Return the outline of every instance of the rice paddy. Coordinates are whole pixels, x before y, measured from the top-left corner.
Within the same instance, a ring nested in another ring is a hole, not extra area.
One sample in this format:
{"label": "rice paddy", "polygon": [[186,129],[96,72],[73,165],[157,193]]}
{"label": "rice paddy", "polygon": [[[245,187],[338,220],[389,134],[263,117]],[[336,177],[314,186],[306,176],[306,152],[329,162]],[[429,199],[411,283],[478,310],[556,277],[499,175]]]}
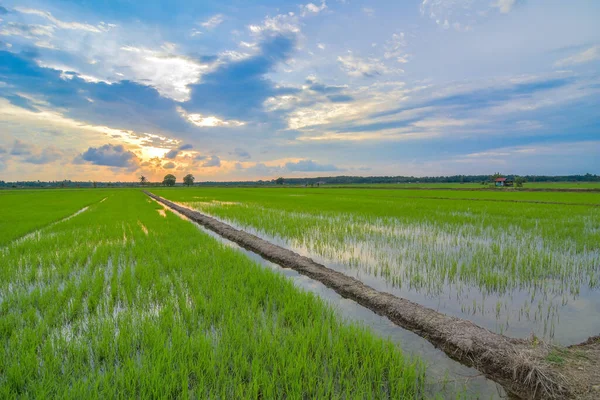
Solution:
{"label": "rice paddy", "polygon": [[596,317],[600,302],[600,193],[498,192],[451,192],[351,189],[308,189],[190,189],[154,190],[156,194],[181,203],[320,261],[326,265],[354,276],[373,286],[449,314],[470,320],[493,331],[515,337],[527,337],[532,334],[565,345],[580,342],[600,331],[600,321]]}
{"label": "rice paddy", "polygon": [[[406,356],[398,346],[361,326],[341,319],[334,309],[314,294],[302,291],[284,276],[265,269],[241,253],[221,243],[170,212],[166,213],[139,190],[58,191],[1,193],[4,216],[13,220],[3,220],[0,279],[0,398],[118,398],[425,398],[425,366],[416,358]],[[21,211],[22,218],[10,217],[7,209]]]}

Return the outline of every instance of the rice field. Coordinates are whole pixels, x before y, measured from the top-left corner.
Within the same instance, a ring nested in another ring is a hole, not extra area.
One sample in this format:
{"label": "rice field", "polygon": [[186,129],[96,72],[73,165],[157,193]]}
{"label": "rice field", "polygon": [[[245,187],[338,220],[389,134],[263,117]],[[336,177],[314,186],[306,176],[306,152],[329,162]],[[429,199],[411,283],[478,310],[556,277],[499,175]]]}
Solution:
{"label": "rice field", "polygon": [[[425,398],[426,368],[418,358],[406,356],[398,346],[360,325],[341,319],[334,309],[314,294],[300,290],[284,276],[264,268],[240,252],[225,245],[151,201],[139,190],[91,190],[79,191],[1,192],[2,220],[0,286],[0,398],[396,398]],[[189,193],[205,196],[192,189]]]}
{"label": "rice field", "polygon": [[449,314],[470,320],[493,331],[515,337],[527,337],[532,334],[565,345],[581,342],[600,330],[597,312],[600,306],[600,193],[525,192],[521,193],[493,192],[343,189],[274,189],[155,189],[155,193],[193,208],[315,259],[333,268],[354,276],[373,286]]}

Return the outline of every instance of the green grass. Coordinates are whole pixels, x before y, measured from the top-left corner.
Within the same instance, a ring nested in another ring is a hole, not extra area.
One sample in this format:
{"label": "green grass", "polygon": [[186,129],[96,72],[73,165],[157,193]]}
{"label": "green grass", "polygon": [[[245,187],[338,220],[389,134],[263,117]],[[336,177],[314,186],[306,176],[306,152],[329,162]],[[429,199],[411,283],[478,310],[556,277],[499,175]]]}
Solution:
{"label": "green grass", "polygon": [[[541,336],[552,337],[560,318],[559,309],[577,298],[582,291],[596,291],[600,286],[600,207],[569,204],[598,202],[600,193],[531,193],[373,190],[361,189],[283,189],[180,188],[176,189],[153,189],[153,192],[215,216],[259,235],[274,239],[299,252],[323,258],[328,263],[343,265],[348,273],[373,278],[397,289],[401,295],[465,318],[472,319],[502,333],[509,327],[520,327],[523,336],[534,330]],[[558,201],[566,204],[535,204],[523,201]],[[430,299],[452,299],[440,305]],[[587,311],[578,308],[582,318],[588,318]],[[497,200],[514,200],[518,202],[505,202]]]}
{"label": "green grass", "polygon": [[[299,290],[283,276],[264,269],[240,253],[223,245],[191,224],[170,213],[163,217],[157,212],[158,205],[136,190],[117,190],[101,195],[109,198],[73,218],[42,229],[41,234],[8,244],[1,249],[0,290],[0,398],[395,398],[421,398],[424,392],[424,367],[416,360],[407,358],[391,342],[375,337],[363,327],[343,322],[331,308],[316,296]],[[97,199],[87,197],[80,202],[87,204]],[[4,205],[20,207],[3,198]]]}
{"label": "green grass", "polygon": [[99,201],[108,195],[105,190],[72,190],[65,189],[61,190],[0,190],[0,247],[14,239],[73,214],[84,207]]}
{"label": "green grass", "polygon": [[[406,188],[415,189],[422,188],[445,189],[482,189],[495,188],[492,184],[483,185],[480,183],[372,183],[374,184],[367,183],[363,184],[326,184],[322,187],[328,188],[345,187],[351,188],[352,187],[359,188],[363,187],[384,188]],[[526,182],[522,189],[600,189],[600,182]]]}

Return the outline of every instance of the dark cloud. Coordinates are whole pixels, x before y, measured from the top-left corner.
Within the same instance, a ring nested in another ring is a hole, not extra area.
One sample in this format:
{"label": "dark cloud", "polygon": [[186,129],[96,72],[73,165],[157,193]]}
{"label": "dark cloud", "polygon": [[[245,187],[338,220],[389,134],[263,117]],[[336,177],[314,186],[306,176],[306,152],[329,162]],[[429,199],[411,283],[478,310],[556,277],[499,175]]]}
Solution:
{"label": "dark cloud", "polygon": [[205,161],[202,165],[202,167],[220,167],[221,165],[221,161],[219,157],[214,155],[213,155]]}
{"label": "dark cloud", "polygon": [[233,152],[234,153],[229,153],[240,159],[244,159],[247,160],[251,158],[251,155],[245,150],[241,148],[235,148]]}
{"label": "dark cloud", "polygon": [[172,149],[164,155],[164,158],[169,159],[175,159],[179,153],[179,150],[176,149]]}
{"label": "dark cloud", "polygon": [[292,172],[303,172],[326,171],[340,171],[340,169],[334,165],[329,164],[327,165],[319,164],[312,160],[301,160],[295,163],[289,162],[284,165],[286,169]]}
{"label": "dark cloud", "polygon": [[61,79],[61,71],[41,67],[34,61],[39,54],[32,52],[22,52],[18,54],[0,50],[0,81],[10,82],[11,86],[0,88],[0,96],[7,98],[12,95],[10,101],[19,106],[33,107],[17,96],[19,92],[40,94],[50,106],[64,109],[67,116],[93,124],[115,126],[124,129],[158,133],[173,131],[190,134],[193,130],[192,126],[182,119],[177,110],[178,103],[161,96],[154,88],[128,81],[122,81],[111,84],[103,82],[87,82],[74,73],[70,73],[71,79]]}
{"label": "dark cloud", "polygon": [[0,147],[0,154],[3,154],[7,152],[6,149],[1,146]]}
{"label": "dark cloud", "polygon": [[338,94],[340,95],[330,95],[326,97],[330,100],[330,101],[335,103],[342,102],[350,102],[354,101],[354,98],[352,96],[343,94]]}
{"label": "dark cloud", "polygon": [[177,166],[172,162],[167,162],[169,163],[165,163],[162,167],[165,169],[173,169]]}
{"label": "dark cloud", "polygon": [[117,145],[107,144],[98,148],[90,147],[73,161],[77,163],[87,162],[96,165],[135,169],[138,164],[138,158],[134,153],[125,149],[123,145]]}
{"label": "dark cloud", "polygon": [[12,104],[18,107],[19,107],[35,112],[39,112],[39,110],[32,104],[30,100],[21,96],[15,94],[13,95],[8,95],[4,97]]}
{"label": "dark cloud", "polygon": [[209,157],[205,155],[196,155],[194,158],[194,160],[201,161],[205,160]]}
{"label": "dark cloud", "polygon": [[8,10],[5,7],[1,6],[0,7],[0,15],[3,15],[8,14]]}
{"label": "dark cloud", "polygon": [[228,118],[247,120],[258,119],[266,119],[263,104],[267,98],[286,93],[296,93],[298,89],[282,88],[278,87],[270,80],[264,76],[275,69],[277,64],[290,58],[295,48],[297,37],[289,35],[277,35],[272,37],[265,38],[260,45],[260,50],[257,54],[245,59],[228,62],[223,64],[214,72],[204,75],[200,84],[190,85],[192,92],[191,100],[183,105],[186,111],[213,114]]}
{"label": "dark cloud", "polygon": [[11,150],[10,154],[13,155],[20,156],[24,156],[31,155],[32,154],[34,150],[34,146],[30,144],[25,143],[18,139],[16,139],[13,144],[12,150]]}
{"label": "dark cloud", "polygon": [[173,149],[167,152],[164,156],[164,158],[169,159],[175,159],[181,151],[193,149],[193,145],[189,144],[185,144],[176,149]]}
{"label": "dark cloud", "polygon": [[325,94],[338,93],[346,88],[347,87],[341,86],[330,86],[319,83],[318,83],[311,81],[311,85],[309,89],[316,92]]}

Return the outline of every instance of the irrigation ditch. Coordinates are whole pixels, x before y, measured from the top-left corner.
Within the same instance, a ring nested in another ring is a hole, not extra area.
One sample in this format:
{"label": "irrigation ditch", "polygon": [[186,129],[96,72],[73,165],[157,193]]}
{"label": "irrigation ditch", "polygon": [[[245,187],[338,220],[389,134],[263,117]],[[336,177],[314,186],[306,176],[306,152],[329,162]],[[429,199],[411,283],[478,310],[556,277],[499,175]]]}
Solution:
{"label": "irrigation ditch", "polygon": [[424,338],[451,358],[464,365],[475,368],[488,378],[500,384],[511,397],[525,399],[597,398],[600,394],[600,337],[590,338],[587,342],[567,348],[557,347],[533,337],[529,339],[516,339],[492,332],[467,320],[446,315],[416,303],[375,289],[354,278],[333,270],[308,258],[229,225],[209,216],[182,206],[149,192],[143,191],[150,197],[191,220],[248,250],[282,267],[292,269],[303,275],[320,282],[343,297],[351,299],[379,315],[386,317],[395,324]]}

